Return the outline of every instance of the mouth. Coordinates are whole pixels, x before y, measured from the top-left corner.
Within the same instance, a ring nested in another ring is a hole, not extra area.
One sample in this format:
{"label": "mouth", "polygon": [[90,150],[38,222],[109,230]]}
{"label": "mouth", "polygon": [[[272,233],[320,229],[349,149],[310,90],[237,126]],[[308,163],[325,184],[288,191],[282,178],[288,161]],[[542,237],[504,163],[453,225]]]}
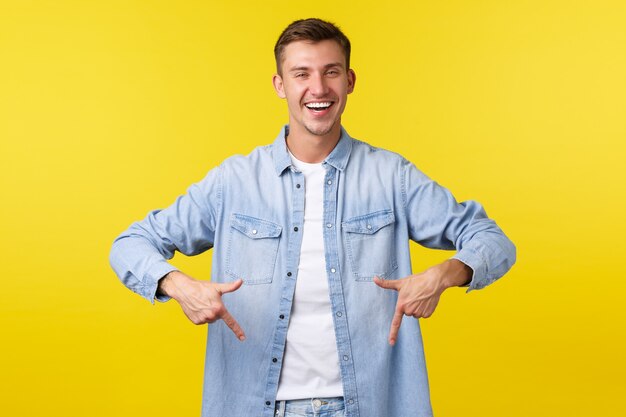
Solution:
{"label": "mouth", "polygon": [[305,107],[312,113],[315,115],[322,115],[326,114],[329,110],[335,103],[332,101],[321,101],[319,102],[313,102],[305,103]]}

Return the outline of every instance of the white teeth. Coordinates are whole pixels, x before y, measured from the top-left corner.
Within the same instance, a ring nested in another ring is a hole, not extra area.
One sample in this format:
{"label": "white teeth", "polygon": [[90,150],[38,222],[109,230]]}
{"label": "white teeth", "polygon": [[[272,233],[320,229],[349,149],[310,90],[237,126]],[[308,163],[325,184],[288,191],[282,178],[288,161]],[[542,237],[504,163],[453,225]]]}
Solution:
{"label": "white teeth", "polygon": [[318,102],[314,103],[307,103],[306,106],[308,108],[322,109],[330,107],[332,103],[330,102]]}

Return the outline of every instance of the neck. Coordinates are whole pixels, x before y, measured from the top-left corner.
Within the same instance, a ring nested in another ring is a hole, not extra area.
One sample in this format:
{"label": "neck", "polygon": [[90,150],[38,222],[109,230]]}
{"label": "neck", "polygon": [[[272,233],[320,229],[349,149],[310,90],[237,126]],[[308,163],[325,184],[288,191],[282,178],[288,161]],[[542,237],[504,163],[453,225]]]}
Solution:
{"label": "neck", "polygon": [[308,163],[317,163],[321,162],[330,154],[337,144],[341,135],[341,130],[340,123],[337,123],[330,132],[324,135],[315,135],[309,132],[305,129],[300,128],[292,129],[290,124],[289,134],[286,140],[288,148],[295,157],[299,160]]}

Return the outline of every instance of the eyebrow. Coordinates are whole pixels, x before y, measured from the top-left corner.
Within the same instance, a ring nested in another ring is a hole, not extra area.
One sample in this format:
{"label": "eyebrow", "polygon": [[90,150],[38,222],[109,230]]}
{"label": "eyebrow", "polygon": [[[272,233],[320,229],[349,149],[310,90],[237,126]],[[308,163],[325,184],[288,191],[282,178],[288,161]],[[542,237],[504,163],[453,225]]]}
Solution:
{"label": "eyebrow", "polygon": [[[311,69],[309,68],[311,67],[301,66],[297,66],[299,67],[294,67],[289,70],[289,72],[304,71]],[[324,69],[328,69],[334,67],[338,67],[343,68],[342,64],[338,62],[334,62],[334,63],[325,64]]]}

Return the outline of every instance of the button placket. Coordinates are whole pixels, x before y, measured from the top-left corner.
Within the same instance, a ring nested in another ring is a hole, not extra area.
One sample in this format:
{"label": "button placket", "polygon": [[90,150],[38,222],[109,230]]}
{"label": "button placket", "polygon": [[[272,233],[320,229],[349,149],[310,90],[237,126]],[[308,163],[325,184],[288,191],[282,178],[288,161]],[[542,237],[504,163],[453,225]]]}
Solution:
{"label": "button placket", "polygon": [[[341,375],[344,382],[344,396],[348,405],[348,400],[356,397],[356,379],[354,369],[354,363],[351,359],[352,353],[350,343],[347,319],[343,317],[345,311],[347,315],[343,294],[343,286],[341,278],[339,253],[338,246],[339,242],[338,229],[339,215],[338,211],[339,177],[343,172],[328,164],[324,190],[324,209],[323,222],[325,250],[325,256],[328,263],[327,270],[332,311],[335,316],[334,325],[339,355],[338,357]],[[349,403],[350,407],[345,411],[351,415],[358,415],[358,405],[354,401]]]}
{"label": "button placket", "polygon": [[[290,184],[291,190],[289,210],[285,218],[288,230],[291,226],[292,232],[287,235],[285,240],[286,246],[286,257],[282,273],[286,277],[282,282],[281,296],[277,314],[279,318],[273,340],[273,348],[266,358],[269,362],[269,376],[265,390],[265,404],[268,408],[279,403],[274,401],[280,375],[288,326],[287,316],[292,307],[295,278],[297,271],[297,255],[300,250],[304,209],[305,187],[303,175],[299,171],[292,170],[285,175],[284,180]],[[263,233],[263,229],[259,229],[258,233]]]}

